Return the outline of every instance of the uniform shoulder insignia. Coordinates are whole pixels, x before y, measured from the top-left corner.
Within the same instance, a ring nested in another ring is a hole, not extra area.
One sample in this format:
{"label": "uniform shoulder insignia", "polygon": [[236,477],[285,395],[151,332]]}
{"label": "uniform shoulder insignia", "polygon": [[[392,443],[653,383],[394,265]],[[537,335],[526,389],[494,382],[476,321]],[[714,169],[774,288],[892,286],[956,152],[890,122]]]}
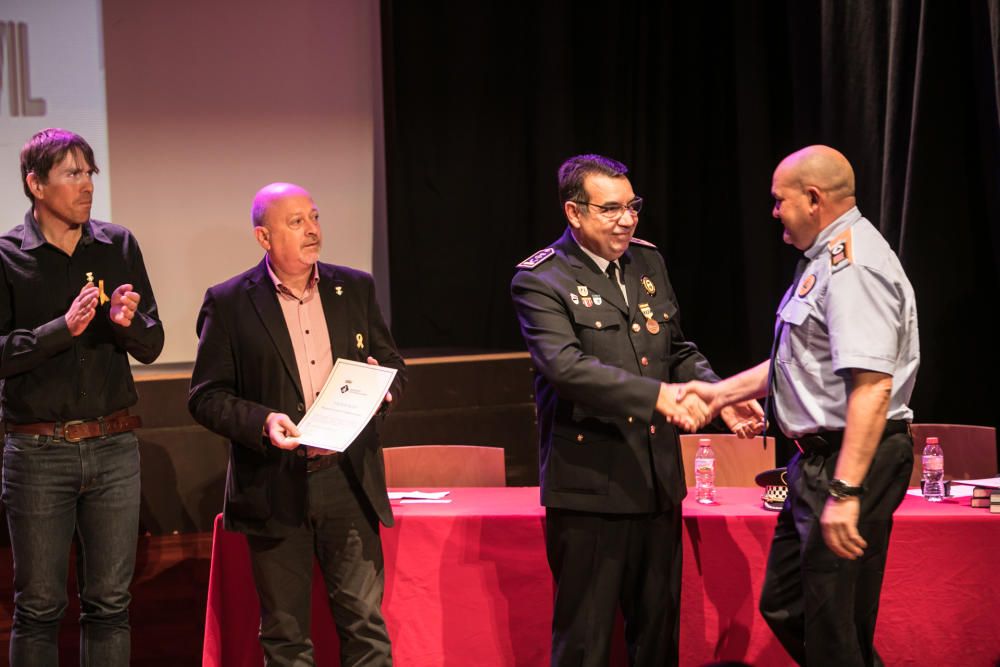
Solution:
{"label": "uniform shoulder insignia", "polygon": [[556,251],[550,247],[538,251],[521,262],[516,267],[520,269],[532,269],[536,267],[553,256]]}
{"label": "uniform shoulder insignia", "polygon": [[853,262],[852,235],[852,229],[849,228],[828,242],[828,249],[830,256],[831,266],[832,270],[836,271]]}
{"label": "uniform shoulder insignia", "polygon": [[631,243],[648,247],[652,248],[656,248],[655,244],[652,243],[643,239],[638,238],[634,236],[631,240]]}

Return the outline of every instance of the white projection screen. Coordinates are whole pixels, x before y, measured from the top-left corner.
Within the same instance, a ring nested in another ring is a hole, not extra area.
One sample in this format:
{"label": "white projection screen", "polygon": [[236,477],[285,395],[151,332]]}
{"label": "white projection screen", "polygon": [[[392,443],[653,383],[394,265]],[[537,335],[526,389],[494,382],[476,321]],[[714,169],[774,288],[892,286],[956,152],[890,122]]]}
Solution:
{"label": "white projection screen", "polygon": [[3,217],[0,227],[4,231],[20,223],[30,204],[23,191],[18,168],[20,149],[34,133],[47,127],[67,127],[86,137],[95,152],[102,172],[94,197],[92,215],[100,220],[110,218],[110,183],[111,166],[108,159],[108,131],[106,107],[100,0],[4,0],[0,5],[0,166],[0,213]]}
{"label": "white projection screen", "polygon": [[[6,169],[0,170],[5,230],[19,223],[29,205],[20,187],[17,158],[21,146],[36,130],[54,125],[77,131],[92,144],[102,173],[97,177],[93,216],[129,227],[140,241],[166,333],[166,344],[158,363],[182,363],[192,361],[196,352],[195,320],[206,288],[256,264],[263,254],[251,236],[250,207],[255,190],[272,181],[293,181],[310,190],[319,207],[324,235],[323,260],[373,271],[373,217],[384,209],[373,202],[382,191],[381,170],[381,86],[378,2],[367,0],[244,0],[145,2],[130,0],[3,0],[0,22],[27,26],[27,84],[16,88],[22,107],[35,112],[43,100],[44,115],[11,115],[7,30],[4,35],[3,96],[0,100],[0,136]],[[381,299],[387,292],[386,278],[378,276]]]}

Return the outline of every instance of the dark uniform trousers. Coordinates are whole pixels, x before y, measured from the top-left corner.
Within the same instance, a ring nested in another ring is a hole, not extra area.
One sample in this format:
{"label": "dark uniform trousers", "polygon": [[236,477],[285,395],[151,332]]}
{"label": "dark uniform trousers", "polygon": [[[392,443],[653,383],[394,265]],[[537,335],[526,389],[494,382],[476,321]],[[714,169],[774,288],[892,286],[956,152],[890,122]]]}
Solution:
{"label": "dark uniform trousers", "polygon": [[824,543],[819,520],[828,497],[828,485],[834,474],[842,433],[827,434],[828,447],[816,438],[799,439],[813,442],[789,462],[787,475],[789,492],[775,529],[759,606],[762,615],[786,650],[799,665],[848,667],[882,665],[873,647],[873,639],[892,523],[892,515],[904,498],[913,464],[913,443],[904,422],[890,422],[883,434],[864,482],[865,492],[861,501],[858,531],[868,544],[862,557],[856,560],[840,559]]}
{"label": "dark uniform trousers", "polygon": [[680,506],[670,510],[647,514],[600,514],[553,508],[546,508],[546,543],[548,560],[556,585],[553,620],[552,665],[606,667],[610,662],[611,635],[618,605],[625,620],[625,636],[630,666],[677,665],[682,544]]}

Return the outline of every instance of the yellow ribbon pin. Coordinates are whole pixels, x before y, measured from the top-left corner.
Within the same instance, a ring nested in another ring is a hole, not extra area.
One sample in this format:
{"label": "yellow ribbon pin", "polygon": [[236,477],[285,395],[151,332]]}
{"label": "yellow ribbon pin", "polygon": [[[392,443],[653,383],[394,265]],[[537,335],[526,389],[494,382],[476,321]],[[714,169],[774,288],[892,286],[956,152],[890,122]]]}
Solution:
{"label": "yellow ribbon pin", "polygon": [[360,332],[356,334],[357,347],[359,350],[364,348],[364,341],[363,336]]}

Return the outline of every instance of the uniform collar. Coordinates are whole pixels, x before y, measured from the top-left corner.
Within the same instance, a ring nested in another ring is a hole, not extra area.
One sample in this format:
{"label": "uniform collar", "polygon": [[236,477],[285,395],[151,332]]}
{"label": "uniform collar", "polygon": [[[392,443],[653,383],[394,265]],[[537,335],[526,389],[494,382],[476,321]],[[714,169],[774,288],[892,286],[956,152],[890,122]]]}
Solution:
{"label": "uniform collar", "polygon": [[[29,209],[25,215],[21,246],[22,251],[33,250],[48,243],[33,214],[33,209]],[[108,244],[112,242],[104,228],[104,224],[93,220],[89,220],[82,225],[82,233],[79,243],[85,246],[97,241]]]}
{"label": "uniform collar", "polygon": [[816,239],[811,247],[805,251],[804,256],[810,260],[815,259],[827,246],[828,242],[860,220],[862,216],[856,205],[844,213],[819,233]]}
{"label": "uniform collar", "polygon": [[[595,263],[600,272],[606,273],[608,265],[612,263],[612,262],[597,255],[579,243],[571,229],[570,228],[569,235],[583,253]],[[620,261],[618,264],[620,270]]]}

